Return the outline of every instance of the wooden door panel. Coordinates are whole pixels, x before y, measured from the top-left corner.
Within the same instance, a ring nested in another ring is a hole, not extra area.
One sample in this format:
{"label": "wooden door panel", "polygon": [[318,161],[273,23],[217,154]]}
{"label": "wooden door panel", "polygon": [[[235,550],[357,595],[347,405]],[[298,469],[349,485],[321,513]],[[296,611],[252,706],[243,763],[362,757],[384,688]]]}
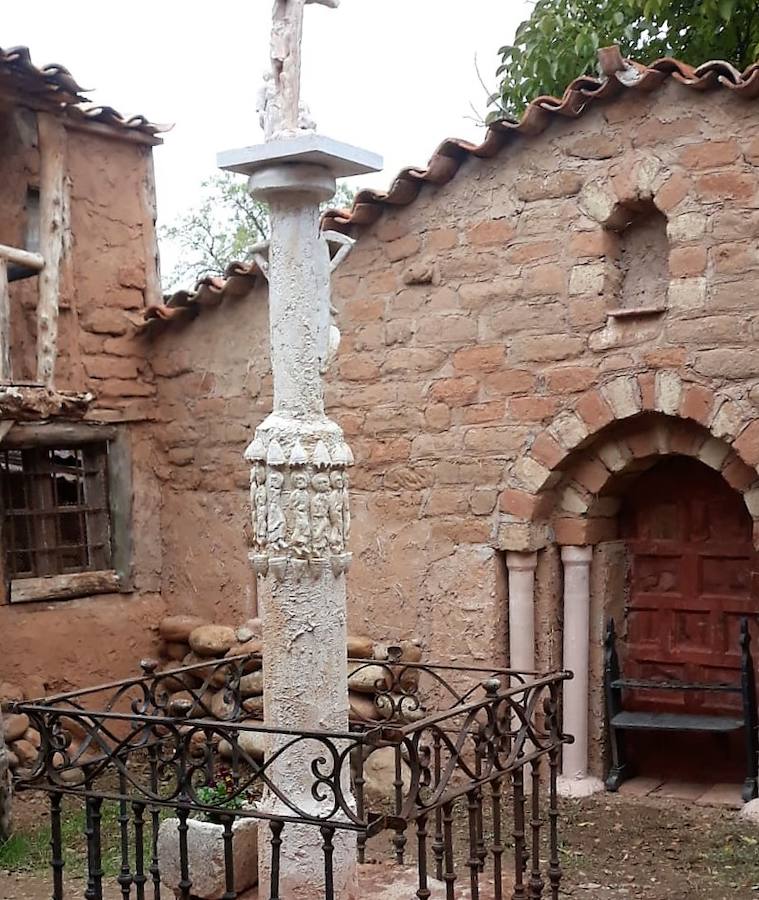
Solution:
{"label": "wooden door panel", "polygon": [[750,588],[750,557],[744,556],[731,558],[726,555],[699,556],[699,594],[715,595],[719,598],[718,602],[727,603],[728,598],[748,599]]}
{"label": "wooden door panel", "polygon": [[[727,485],[718,473],[691,459],[673,458],[660,463],[637,480],[621,511],[621,529],[627,545],[629,561],[624,670],[634,677],[704,683],[739,681],[739,622],[745,614],[759,623],[757,591],[751,589],[751,573],[754,556],[752,537],[753,524],[741,497]],[[701,711],[735,709],[740,695],[706,692],[636,692],[633,703],[648,709]]]}

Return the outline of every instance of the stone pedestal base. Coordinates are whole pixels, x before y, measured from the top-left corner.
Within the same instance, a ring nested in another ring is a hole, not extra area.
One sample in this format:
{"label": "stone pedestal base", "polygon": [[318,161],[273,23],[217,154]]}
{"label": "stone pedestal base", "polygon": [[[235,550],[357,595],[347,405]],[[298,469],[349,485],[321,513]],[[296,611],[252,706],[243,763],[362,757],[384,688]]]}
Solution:
{"label": "stone pedestal base", "polygon": [[759,799],[755,799],[748,802],[743,806],[738,815],[740,820],[759,825]]}
{"label": "stone pedestal base", "polygon": [[[281,834],[282,843],[281,847],[279,887],[277,897],[281,900],[325,900],[325,868],[322,836],[319,827],[286,823]],[[333,872],[335,900],[358,900],[367,895],[359,893],[357,879],[357,867],[356,863],[357,841],[355,832],[335,831],[333,839]],[[271,881],[271,830],[268,822],[260,822],[259,827],[259,882],[262,900],[270,897]]]}
{"label": "stone pedestal base", "polygon": [[[226,895],[224,832],[223,826],[202,820],[188,819],[187,849],[190,878],[192,882],[191,895],[200,900],[219,900]],[[234,879],[237,890],[242,891],[256,883],[258,872],[257,840],[259,825],[258,820],[241,818],[236,820],[233,826]],[[181,879],[181,869],[179,843],[179,818],[170,818],[161,822],[158,839],[158,847],[163,885],[178,893]]]}
{"label": "stone pedestal base", "polygon": [[[412,900],[417,897],[418,883],[418,874],[416,868],[409,866],[399,866],[388,863],[361,865],[358,870],[358,883],[355,894],[350,895],[358,900]],[[429,900],[446,900],[446,884],[428,877]],[[472,900],[467,878],[460,874],[455,884],[455,895],[458,900]],[[269,885],[258,887],[239,895],[238,900],[264,900],[269,897]],[[480,884],[479,900],[494,900],[495,894],[493,885],[483,877]],[[311,894],[289,893],[282,891],[280,895],[281,900],[311,900]],[[513,879],[505,872],[503,878],[503,897],[510,897],[513,889]],[[323,893],[315,895],[320,900],[324,897]],[[344,896],[336,893],[336,897]]]}
{"label": "stone pedestal base", "polygon": [[592,776],[587,775],[579,777],[560,776],[557,781],[557,790],[559,795],[567,798],[578,799],[588,797],[604,790],[604,785],[601,780]]}

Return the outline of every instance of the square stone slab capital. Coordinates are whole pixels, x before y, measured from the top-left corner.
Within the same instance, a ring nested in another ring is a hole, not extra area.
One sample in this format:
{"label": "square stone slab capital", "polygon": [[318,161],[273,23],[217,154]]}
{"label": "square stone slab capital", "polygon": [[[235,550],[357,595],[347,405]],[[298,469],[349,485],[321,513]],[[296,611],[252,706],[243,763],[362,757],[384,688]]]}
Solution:
{"label": "square stone slab capital", "polygon": [[289,137],[238,149],[222,151],[217,154],[217,164],[223,170],[236,172],[250,176],[262,169],[287,163],[305,163],[322,166],[329,169],[333,177],[345,177],[379,171],[383,168],[383,160],[381,156],[370,151],[337,141],[320,134],[307,132]]}

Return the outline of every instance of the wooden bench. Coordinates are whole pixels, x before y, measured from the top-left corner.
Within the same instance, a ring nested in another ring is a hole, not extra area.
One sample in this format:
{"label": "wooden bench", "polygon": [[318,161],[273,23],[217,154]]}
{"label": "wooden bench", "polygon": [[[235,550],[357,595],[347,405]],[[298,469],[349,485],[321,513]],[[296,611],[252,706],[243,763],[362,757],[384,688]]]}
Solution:
{"label": "wooden bench", "polygon": [[[757,705],[754,666],[750,649],[750,637],[747,618],[743,617],[740,626],[740,641],[741,659],[739,683],[703,683],[675,681],[658,681],[623,677],[617,652],[615,624],[613,618],[608,622],[605,641],[604,683],[612,763],[606,782],[607,791],[617,791],[621,783],[633,776],[632,768],[626,754],[624,734],[629,730],[728,733],[743,730],[745,734],[746,774],[741,794],[745,802],[758,796],[757,774],[759,747],[757,741]],[[658,691],[719,692],[740,694],[742,699],[742,713],[708,714],[643,711],[624,709],[625,692],[635,690]]]}

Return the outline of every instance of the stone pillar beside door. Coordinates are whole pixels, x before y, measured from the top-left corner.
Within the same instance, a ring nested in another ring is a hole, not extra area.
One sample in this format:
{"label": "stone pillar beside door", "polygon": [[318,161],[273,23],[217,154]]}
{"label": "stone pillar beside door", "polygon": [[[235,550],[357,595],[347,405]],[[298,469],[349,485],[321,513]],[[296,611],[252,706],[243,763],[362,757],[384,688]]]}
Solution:
{"label": "stone pillar beside door", "polygon": [[534,594],[537,553],[529,552],[507,551],[506,562],[508,574],[509,655],[509,668],[520,671],[535,671],[535,605]]}
{"label": "stone pillar beside door", "polygon": [[563,604],[563,668],[572,672],[574,677],[564,684],[563,713],[563,730],[574,737],[574,744],[564,745],[559,791],[565,797],[584,797],[603,790],[603,782],[588,773],[589,694],[590,596],[590,569],[593,553],[592,546],[564,546],[560,549],[564,573]]}

